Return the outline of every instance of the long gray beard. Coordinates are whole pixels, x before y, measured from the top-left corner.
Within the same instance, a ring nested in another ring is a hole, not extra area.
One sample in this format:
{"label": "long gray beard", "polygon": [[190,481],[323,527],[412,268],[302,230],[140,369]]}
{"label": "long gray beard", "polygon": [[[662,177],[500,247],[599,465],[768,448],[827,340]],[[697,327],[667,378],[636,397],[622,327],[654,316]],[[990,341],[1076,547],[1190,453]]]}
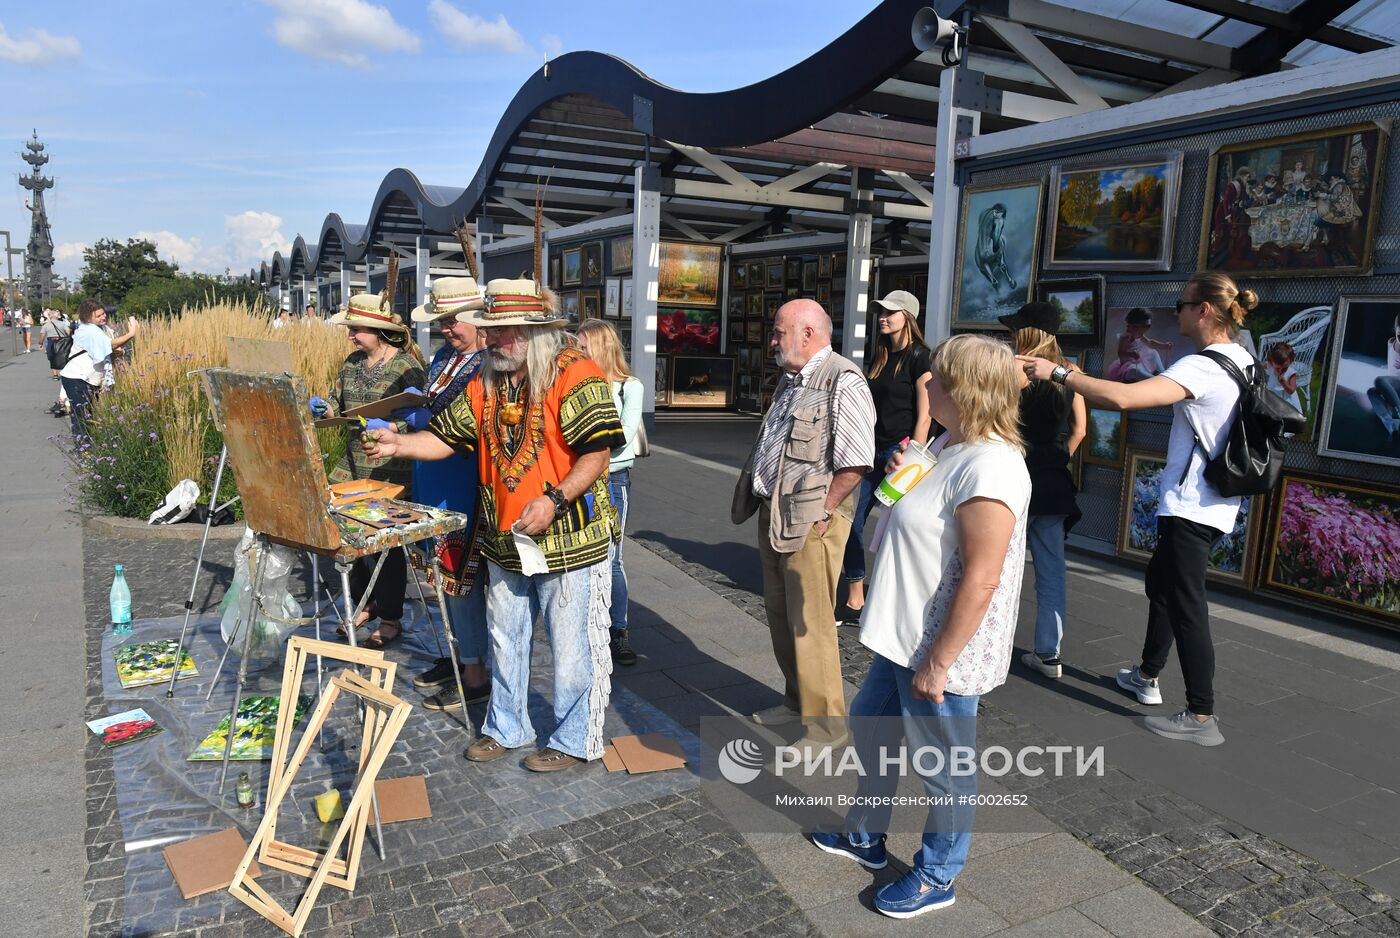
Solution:
{"label": "long gray beard", "polygon": [[490,371],[497,374],[509,374],[514,372],[522,366],[526,361],[528,353],[528,348],[522,350],[517,354],[504,353],[496,348],[487,348],[488,358],[487,363]]}

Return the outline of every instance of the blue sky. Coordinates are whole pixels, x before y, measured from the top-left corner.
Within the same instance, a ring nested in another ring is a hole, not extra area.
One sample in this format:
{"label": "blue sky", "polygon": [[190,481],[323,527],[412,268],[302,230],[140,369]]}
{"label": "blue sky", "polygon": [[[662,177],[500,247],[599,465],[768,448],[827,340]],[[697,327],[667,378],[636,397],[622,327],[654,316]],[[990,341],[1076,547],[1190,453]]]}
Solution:
{"label": "blue sky", "polygon": [[0,202],[0,224],[22,246],[30,221],[15,176],[28,168],[17,156],[33,127],[48,146],[56,187],[47,193],[60,274],[76,275],[83,246],[105,237],[149,236],[185,270],[244,272],[301,233],[312,238],[328,210],[360,223],[385,172],[402,165],[430,184],[465,185],[510,98],[548,54],[591,49],[619,56],[665,84],[694,91],[722,90],[758,81],[806,57],[855,23],[874,2],[766,0],[697,4],[633,0],[510,4],[477,0],[417,0],[379,4],[360,0],[234,0],[216,3],[130,2],[52,2],[8,5],[0,15],[0,79],[11,103],[0,118],[9,196]]}

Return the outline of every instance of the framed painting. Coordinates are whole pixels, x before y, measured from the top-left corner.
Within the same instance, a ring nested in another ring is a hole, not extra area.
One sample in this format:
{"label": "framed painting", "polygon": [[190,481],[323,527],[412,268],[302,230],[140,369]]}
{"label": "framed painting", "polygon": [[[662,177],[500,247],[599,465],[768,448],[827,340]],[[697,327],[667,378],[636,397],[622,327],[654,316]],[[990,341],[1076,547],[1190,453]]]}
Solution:
{"label": "framed painting", "polygon": [[731,265],[729,285],[729,290],[747,290],[749,286],[748,269],[747,263],[739,262]]}
{"label": "framed painting", "polygon": [[765,271],[766,273],[764,286],[768,289],[781,289],[783,285],[783,264],[781,260],[773,260],[766,263]]}
{"label": "framed painting", "polygon": [[1124,164],[1099,164],[1077,167],[1052,166],[1050,177],[1050,203],[1047,217],[1044,265],[1047,270],[1170,270],[1173,232],[1179,194],[1183,153],[1174,151],[1160,158]]}
{"label": "framed painting", "polygon": [[580,291],[570,291],[559,294],[560,309],[565,318],[570,322],[576,323],[580,321],[579,315],[580,307]]}
{"label": "framed painting", "polygon": [[633,312],[633,282],[631,278],[626,278],[622,280],[621,300],[621,316],[625,319],[630,319]]}
{"label": "framed painting", "polygon": [[763,322],[760,320],[749,320],[745,325],[745,341],[750,344],[761,345],[763,341]]}
{"label": "framed painting", "polygon": [[[1144,561],[1150,560],[1157,545],[1157,514],[1162,474],[1165,468],[1165,456],[1159,453],[1129,450],[1126,457],[1120,513],[1118,556]],[[1207,566],[1207,578],[1250,588],[1253,581],[1263,499],[1257,496],[1242,498],[1234,527],[1230,533],[1220,538],[1212,549]]]}
{"label": "framed painting", "polygon": [[764,297],[763,313],[766,321],[771,322],[775,320],[778,309],[782,306],[785,301],[783,295],[775,293],[766,293]]}
{"label": "framed painting", "polygon": [[1372,271],[1375,233],[1380,211],[1388,131],[1371,122],[1236,144],[1215,150],[1209,162],[1198,267],[1251,276],[1364,275]]}
{"label": "framed painting", "polygon": [[615,274],[627,273],[632,270],[633,262],[633,239],[630,235],[612,240],[610,244],[610,256],[611,272]]}
{"label": "framed painting", "polygon": [[891,275],[890,290],[901,290],[907,292],[912,292],[914,285],[915,275],[905,272],[896,272]]}
{"label": "framed painting", "polygon": [[804,293],[811,294],[815,292],[817,285],[817,261],[813,260],[808,260],[803,262],[802,273],[802,289]]}
{"label": "framed painting", "polygon": [[787,257],[784,262],[785,278],[785,283],[788,287],[792,287],[800,285],[802,274],[802,261],[801,257]]}
{"label": "framed painting", "polygon": [[610,318],[619,318],[620,311],[621,279],[613,278],[607,281],[604,306],[604,314]]}
{"label": "framed painting", "polygon": [[661,242],[658,281],[658,305],[717,306],[719,301],[719,282],[723,249],[721,245]]}
{"label": "framed painting", "polygon": [[747,267],[747,274],[748,284],[750,289],[762,289],[764,286],[765,270],[765,264],[761,261],[749,261]]}
{"label": "framed painting", "polygon": [[747,315],[751,317],[758,317],[762,315],[764,310],[764,294],[760,292],[749,292],[746,297],[746,307]]}
{"label": "framed painting", "polygon": [[720,348],[720,311],[716,309],[678,308],[658,308],[657,320],[658,350],[669,354],[683,352],[718,353]]}
{"label": "framed painting", "polygon": [[656,406],[669,406],[670,400],[670,369],[671,359],[669,355],[657,354],[655,358],[655,382],[654,387]]}
{"label": "framed painting", "polygon": [[731,319],[728,323],[728,341],[731,346],[745,342],[746,333],[744,321]]}
{"label": "framed painting", "polygon": [[[1044,188],[1040,180],[992,187],[969,187],[963,190],[961,222],[954,273],[952,327],[967,329],[1002,329],[997,317],[1014,312],[1032,297]],[[906,274],[907,283],[892,288],[912,290],[914,274]]]}
{"label": "framed painting", "polygon": [[830,279],[832,275],[832,255],[828,254],[823,254],[818,256],[817,263],[817,276],[819,280],[824,279]]}
{"label": "framed painting", "polygon": [[582,256],[583,280],[587,283],[599,283],[603,277],[603,242],[596,242],[582,246]]}
{"label": "framed painting", "polygon": [[672,384],[669,405],[673,407],[722,409],[730,406],[733,392],[735,372],[735,359],[727,356],[686,356],[678,355],[673,357],[671,365]]}
{"label": "framed painting", "polygon": [[1126,429],[1126,414],[1122,411],[1087,407],[1086,412],[1086,435],[1079,449],[1084,461],[1091,464],[1120,467],[1124,464]]}
{"label": "framed painting", "polygon": [[746,295],[731,292],[728,299],[728,314],[731,320],[744,318],[747,306],[747,302]]}
{"label": "framed painting", "polygon": [[1049,303],[1056,308],[1060,316],[1058,335],[1061,344],[1090,345],[1099,342],[1104,293],[1104,279],[1100,276],[1088,276],[1079,278],[1037,282],[1035,294],[1038,300]]}
{"label": "framed painting", "polygon": [[1333,318],[1333,306],[1295,303],[1262,303],[1248,313],[1245,326],[1237,335],[1237,341],[1263,363],[1270,388],[1302,412],[1307,422],[1304,430],[1295,437],[1304,441],[1313,440],[1316,418],[1320,410],[1326,376],[1326,363]]}
{"label": "framed painting", "polygon": [[815,298],[820,303],[825,304],[829,304],[831,300],[831,284],[828,282],[823,282],[819,281],[816,286]]}
{"label": "framed painting", "polygon": [[599,289],[581,291],[580,298],[580,321],[602,318],[602,300]]}
{"label": "framed painting", "polygon": [[561,283],[562,265],[560,256],[556,254],[550,258],[549,265],[549,287],[557,289]]}
{"label": "framed painting", "polygon": [[1130,384],[1157,375],[1183,356],[1194,353],[1194,344],[1178,333],[1175,307],[1116,307],[1107,309],[1104,330],[1103,378]]}
{"label": "framed painting", "polygon": [[1363,483],[1343,482],[1284,471],[1271,520],[1263,587],[1400,628],[1400,490]]}
{"label": "framed painting", "polygon": [[1400,467],[1400,296],[1346,297],[1339,298],[1318,434],[1320,455]]}
{"label": "framed painting", "polygon": [[564,250],[562,255],[563,263],[563,275],[561,281],[561,285],[574,285],[582,282],[582,249],[575,247]]}

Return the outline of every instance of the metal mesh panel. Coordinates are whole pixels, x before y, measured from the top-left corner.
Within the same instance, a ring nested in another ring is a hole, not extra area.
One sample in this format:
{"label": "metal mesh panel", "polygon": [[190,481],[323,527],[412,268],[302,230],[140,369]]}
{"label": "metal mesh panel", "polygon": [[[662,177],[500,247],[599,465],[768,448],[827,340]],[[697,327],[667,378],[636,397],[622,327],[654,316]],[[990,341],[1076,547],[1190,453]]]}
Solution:
{"label": "metal mesh panel", "polygon": [[[1131,161],[1158,156],[1169,150],[1184,150],[1171,271],[1147,273],[1106,273],[1105,306],[1171,306],[1196,268],[1205,203],[1208,168],[1212,153],[1221,146],[1372,121],[1384,122],[1400,117],[1400,101],[1321,113],[1304,117],[1183,136],[1174,139],[1101,151],[1088,151],[1072,160],[1031,160],[1022,165],[977,172],[974,164],[969,182],[977,186],[1046,179],[1054,163]],[[1374,275],[1367,277],[1304,276],[1257,278],[1238,277],[1240,283],[1257,291],[1262,302],[1334,304],[1339,296],[1400,295],[1400,163],[1391,140],[1380,185],[1382,193],[1373,257]],[[1112,544],[1116,543],[1122,479],[1121,470],[1085,465],[1079,503],[1084,516],[1074,533]],[[1393,482],[1396,470],[1392,467],[1319,456],[1315,441],[1289,443],[1285,457],[1286,468],[1369,482]],[[1131,413],[1127,427],[1127,447],[1165,452],[1170,422],[1169,409]],[[1102,350],[1088,350],[1081,363],[1089,373],[1101,373]],[[1056,270],[1052,276],[1069,275]]]}

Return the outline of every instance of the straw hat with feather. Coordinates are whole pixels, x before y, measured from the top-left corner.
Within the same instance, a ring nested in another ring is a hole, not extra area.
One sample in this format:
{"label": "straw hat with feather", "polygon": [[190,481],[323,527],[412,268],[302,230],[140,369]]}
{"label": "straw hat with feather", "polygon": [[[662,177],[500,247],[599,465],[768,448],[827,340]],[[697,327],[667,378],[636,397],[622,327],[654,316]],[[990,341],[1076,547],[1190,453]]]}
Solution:
{"label": "straw hat with feather", "polygon": [[433,280],[428,300],[414,309],[411,314],[412,321],[421,323],[446,319],[459,314],[482,309],[484,304],[484,295],[473,276],[459,277],[444,277]]}
{"label": "straw hat with feather", "polygon": [[541,288],[534,279],[496,279],[488,282],[485,293],[485,307],[481,309],[457,314],[457,321],[480,327],[536,326],[558,326],[566,323],[566,319],[557,313],[555,296],[551,291]]}
{"label": "straw hat with feather", "polygon": [[392,312],[384,307],[384,300],[379,294],[369,293],[351,295],[346,310],[331,316],[328,322],[333,325],[343,325],[374,329],[390,332],[407,333],[409,328]]}

